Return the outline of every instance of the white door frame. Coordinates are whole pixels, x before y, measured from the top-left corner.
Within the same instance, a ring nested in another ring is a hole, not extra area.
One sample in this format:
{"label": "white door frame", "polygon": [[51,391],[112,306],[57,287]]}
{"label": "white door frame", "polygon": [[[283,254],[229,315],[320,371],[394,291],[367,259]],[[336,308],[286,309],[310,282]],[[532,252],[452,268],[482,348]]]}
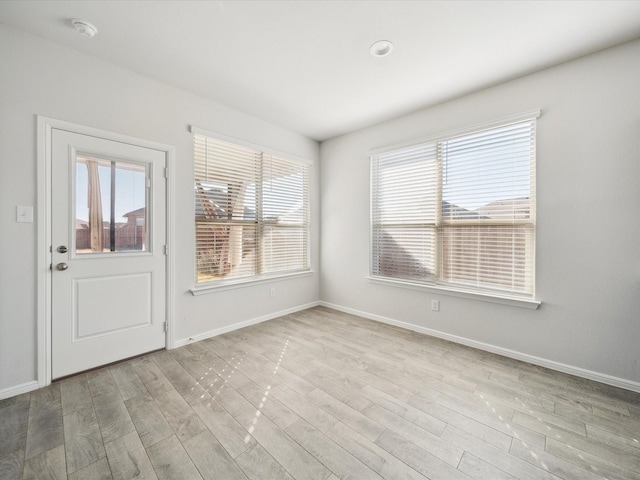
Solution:
{"label": "white door frame", "polygon": [[57,129],[158,150],[165,153],[167,173],[166,190],[166,241],[167,245],[166,264],[166,314],[167,330],[165,342],[166,348],[170,348],[174,345],[173,332],[173,316],[174,266],[173,244],[175,244],[174,223],[173,175],[175,152],[175,147],[169,145],[128,136],[42,116],[37,116],[37,270],[37,376],[39,388],[52,383],[52,368],[51,329],[52,325],[51,304],[52,255],[50,249],[52,244],[51,235],[52,149],[51,151],[52,130]]}

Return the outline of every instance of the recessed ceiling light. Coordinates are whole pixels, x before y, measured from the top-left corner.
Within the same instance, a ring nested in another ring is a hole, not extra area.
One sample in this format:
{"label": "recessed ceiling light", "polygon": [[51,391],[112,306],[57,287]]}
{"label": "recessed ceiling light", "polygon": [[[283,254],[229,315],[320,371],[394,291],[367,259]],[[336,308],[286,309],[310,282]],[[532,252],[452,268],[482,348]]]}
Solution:
{"label": "recessed ceiling light", "polygon": [[370,46],[370,52],[372,56],[377,57],[382,57],[388,55],[392,52],[393,48],[392,42],[385,40],[381,40],[376,42]]}
{"label": "recessed ceiling light", "polygon": [[79,19],[73,19],[71,22],[73,26],[81,35],[91,38],[97,33],[97,28],[92,24],[86,21]]}

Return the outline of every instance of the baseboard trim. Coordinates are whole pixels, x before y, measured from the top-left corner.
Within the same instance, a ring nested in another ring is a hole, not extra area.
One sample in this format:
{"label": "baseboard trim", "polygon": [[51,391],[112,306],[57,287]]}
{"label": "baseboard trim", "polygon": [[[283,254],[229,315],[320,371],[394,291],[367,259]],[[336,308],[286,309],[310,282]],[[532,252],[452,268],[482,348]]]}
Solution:
{"label": "baseboard trim", "polygon": [[322,301],[318,303],[325,307],[384,323],[453,342],[529,363],[590,380],[640,393],[640,383],[609,375],[573,366],[531,355],[462,337],[378,315]]}
{"label": "baseboard trim", "polygon": [[177,348],[182,346],[226,333],[242,328],[260,323],[293,313],[311,308],[322,304],[318,301],[306,304],[297,306],[244,321],[227,326],[201,333],[185,339],[176,340],[171,348]]}
{"label": "baseboard trim", "polygon": [[35,390],[40,387],[38,381],[34,380],[35,381],[28,382],[0,390],[0,400],[1,400],[15,396]]}

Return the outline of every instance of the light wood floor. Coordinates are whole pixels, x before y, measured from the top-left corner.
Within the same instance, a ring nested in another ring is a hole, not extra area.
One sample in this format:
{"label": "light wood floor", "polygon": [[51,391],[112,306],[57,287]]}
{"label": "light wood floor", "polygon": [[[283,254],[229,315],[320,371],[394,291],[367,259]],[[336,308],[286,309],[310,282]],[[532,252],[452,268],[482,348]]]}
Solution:
{"label": "light wood floor", "polygon": [[640,479],[640,395],[635,394],[338,312],[318,307],[177,349],[154,354],[54,383],[50,387],[0,402],[0,479],[111,479],[154,478],[178,480],[201,479],[413,479]]}

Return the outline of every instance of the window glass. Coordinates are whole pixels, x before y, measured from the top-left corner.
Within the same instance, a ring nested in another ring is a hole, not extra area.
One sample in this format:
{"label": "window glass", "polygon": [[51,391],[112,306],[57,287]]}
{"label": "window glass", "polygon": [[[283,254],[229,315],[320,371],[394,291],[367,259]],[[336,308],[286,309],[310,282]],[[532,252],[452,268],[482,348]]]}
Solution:
{"label": "window glass", "polygon": [[196,256],[197,284],[214,284],[227,281],[239,282],[276,274],[308,270],[309,180],[309,169],[307,165],[252,149],[196,134],[194,137]]}
{"label": "window glass", "polygon": [[81,254],[142,251],[147,250],[147,196],[146,192],[147,174],[145,165],[119,160],[114,160],[85,155],[77,155],[75,163],[75,204],[76,220],[75,253]]}
{"label": "window glass", "polygon": [[371,235],[372,251],[371,274],[375,276],[480,291],[499,291],[534,296],[535,186],[535,120],[528,120],[383,153],[372,156],[372,212]]}

